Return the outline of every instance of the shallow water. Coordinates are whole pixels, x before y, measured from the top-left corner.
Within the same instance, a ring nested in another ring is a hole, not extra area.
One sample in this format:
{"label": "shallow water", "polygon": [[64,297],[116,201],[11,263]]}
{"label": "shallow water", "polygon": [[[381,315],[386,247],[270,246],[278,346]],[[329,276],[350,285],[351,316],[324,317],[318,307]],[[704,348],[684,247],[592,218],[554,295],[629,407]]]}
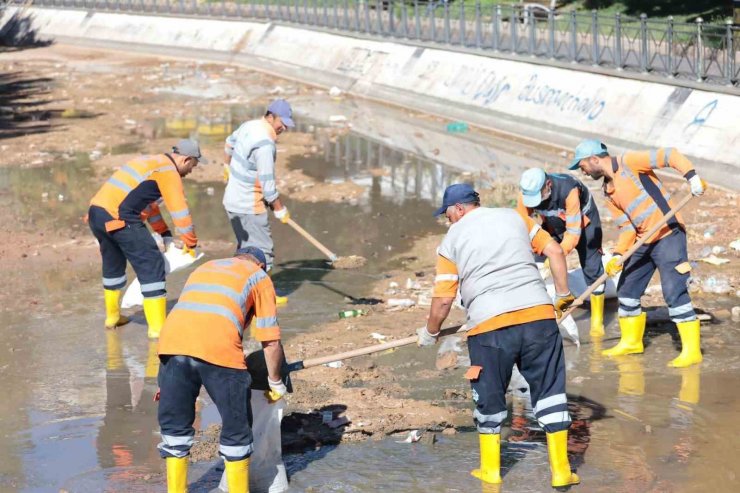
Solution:
{"label": "shallow water", "polygon": [[[102,319],[98,265],[74,268],[62,263],[36,279],[17,280],[35,285],[44,303],[23,312],[0,311],[0,374],[4,382],[0,426],[0,491],[162,491],[155,403],[157,361],[146,338],[141,311],[134,315],[134,322],[113,333],[100,330]],[[646,354],[613,361],[600,358],[598,348],[610,346],[617,335],[616,321],[609,319],[608,341],[590,342],[586,320],[581,321],[582,348],[567,347],[570,404],[574,417],[570,452],[583,482],[581,491],[733,491],[739,468],[734,457],[740,443],[734,420],[740,410],[737,394],[739,361],[737,324],[708,325],[704,329],[705,361],[700,368],[669,370],[665,365],[677,353],[674,328],[667,326],[648,329]],[[364,255],[370,262],[362,270],[329,270],[321,254],[282,224],[273,224],[278,263],[275,279],[279,289],[291,298],[279,314],[289,346],[291,334],[333,319],[348,299],[366,296],[369,284],[382,276],[391,259],[407,250],[414,238],[443,229],[431,216],[445,185],[459,178],[464,170],[456,170],[420,151],[416,155],[368,127],[341,137],[320,156],[289,163],[324,181],[353,180],[367,190],[355,203],[288,203],[301,224],[340,254]],[[387,491],[408,492],[481,490],[478,482],[467,474],[477,464],[477,434],[464,431],[453,436],[440,436],[437,445],[395,443],[403,437],[331,447],[287,458],[293,491],[341,492]],[[0,205],[18,208],[24,220],[18,228],[66,229],[81,235],[88,234],[80,219],[98,185],[86,155],[58,161],[52,168],[0,169]],[[503,491],[549,491],[545,439],[520,398],[512,403],[513,425],[506,427],[502,461],[505,472]],[[200,236],[230,244],[232,234],[221,205],[222,183],[187,183],[187,193]],[[438,381],[405,382],[415,396],[433,399],[445,388],[465,388],[458,369]],[[217,484],[219,474],[211,463],[193,466],[191,491],[207,491]],[[403,359],[417,358],[432,369],[434,352],[422,355],[409,348],[378,358],[378,364],[393,365]],[[196,424],[199,429],[219,418],[205,397]],[[172,300],[188,273],[180,272],[167,279]],[[231,245],[207,254],[229,256]],[[469,406],[468,402],[441,402],[442,405]],[[610,302],[607,314],[617,312]],[[304,130],[317,123],[305,121]]]}

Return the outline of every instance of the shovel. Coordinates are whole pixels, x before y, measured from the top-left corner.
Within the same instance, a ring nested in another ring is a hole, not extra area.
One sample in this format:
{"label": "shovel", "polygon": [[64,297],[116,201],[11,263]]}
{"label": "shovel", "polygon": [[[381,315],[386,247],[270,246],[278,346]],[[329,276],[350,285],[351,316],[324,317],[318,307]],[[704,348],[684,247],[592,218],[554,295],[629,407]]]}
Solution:
{"label": "shovel", "polygon": [[354,268],[360,267],[366,263],[366,258],[358,256],[339,257],[303,228],[299,225],[290,217],[287,222],[287,223],[310,243],[320,251],[327,257],[334,267],[341,269]]}

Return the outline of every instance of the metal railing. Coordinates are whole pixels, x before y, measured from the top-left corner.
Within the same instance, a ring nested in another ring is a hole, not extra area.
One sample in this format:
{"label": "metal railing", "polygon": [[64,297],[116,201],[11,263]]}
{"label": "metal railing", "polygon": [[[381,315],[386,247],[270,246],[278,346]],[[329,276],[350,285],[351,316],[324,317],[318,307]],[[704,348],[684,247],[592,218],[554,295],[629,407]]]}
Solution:
{"label": "metal railing", "polygon": [[154,0],[34,0],[36,6],[72,9],[235,19],[254,19],[315,27],[382,38],[394,38],[408,42],[457,47],[485,55],[503,53],[518,57],[570,63],[574,68],[580,65],[738,87],[740,79],[739,51],[740,47],[740,28],[728,21],[724,24],[707,24],[699,17],[695,23],[679,23],[672,20],[651,20],[644,13],[640,18],[577,12],[557,13],[546,9],[536,10],[520,5],[492,5],[478,0],[446,1],[394,0],[248,0],[244,1]]}

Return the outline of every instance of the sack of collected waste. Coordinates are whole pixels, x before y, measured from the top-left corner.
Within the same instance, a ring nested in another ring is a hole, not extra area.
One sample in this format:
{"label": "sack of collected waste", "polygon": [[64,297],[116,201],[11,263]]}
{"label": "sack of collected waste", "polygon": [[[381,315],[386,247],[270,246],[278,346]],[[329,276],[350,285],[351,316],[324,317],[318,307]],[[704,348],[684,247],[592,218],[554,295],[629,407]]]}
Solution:
{"label": "sack of collected waste", "polygon": [[[189,253],[184,252],[182,249],[178,248],[170,241],[166,246],[166,251],[162,254],[165,262],[165,273],[169,274],[185,268],[193,264],[202,258],[204,254],[196,249],[196,256],[194,257]],[[141,287],[138,278],[135,278],[133,282],[128,286],[124,294],[121,304],[121,308],[129,308],[142,305],[143,301],[143,296],[141,292]]]}

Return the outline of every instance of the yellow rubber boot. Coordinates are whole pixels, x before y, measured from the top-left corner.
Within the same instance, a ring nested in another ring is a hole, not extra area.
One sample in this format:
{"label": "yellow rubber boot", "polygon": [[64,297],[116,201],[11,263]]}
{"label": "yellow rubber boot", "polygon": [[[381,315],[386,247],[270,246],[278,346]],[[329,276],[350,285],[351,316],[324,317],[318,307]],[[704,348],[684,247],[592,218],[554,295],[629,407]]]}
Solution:
{"label": "yellow rubber boot", "polygon": [[113,329],[119,326],[125,325],[129,322],[128,318],[120,314],[120,306],[121,290],[112,290],[104,289],[104,297],[106,313],[105,328],[109,329]]}
{"label": "yellow rubber boot", "polygon": [[189,458],[187,457],[178,458],[172,457],[166,458],[167,482],[167,493],[187,493],[187,475]]}
{"label": "yellow rubber boot", "polygon": [[580,483],[579,476],[571,471],[567,451],[568,430],[563,430],[558,432],[546,434],[547,438],[548,453],[552,478],[551,485],[555,488],[578,484]]}
{"label": "yellow rubber boot", "polygon": [[148,337],[152,339],[158,338],[166,318],[166,297],[162,296],[163,297],[151,298],[144,298],[143,303],[144,314],[148,325]]}
{"label": "yellow rubber boot", "polygon": [[156,378],[158,375],[159,364],[160,362],[158,355],[158,341],[149,341],[147,360],[145,368],[145,378]]}
{"label": "yellow rubber boot", "polygon": [[621,333],[621,338],[619,342],[615,347],[603,351],[602,354],[606,356],[615,356],[633,354],[638,354],[644,352],[643,337],[646,324],[646,313],[642,312],[640,315],[631,317],[620,317],[619,322]]}
{"label": "yellow rubber boot", "polygon": [[694,320],[692,321],[676,323],[678,329],[682,345],[682,349],[680,355],[669,363],[669,366],[681,368],[700,363],[703,358],[700,348],[700,320]]}
{"label": "yellow rubber boot", "polygon": [[[276,294],[276,306],[283,306],[287,304],[288,302],[288,297],[286,296],[280,296]],[[273,274],[271,269],[268,273],[268,275],[271,279]]]}
{"label": "yellow rubber boot", "polygon": [[616,356],[614,359],[616,360],[619,373],[619,380],[618,393],[622,395],[630,395],[641,396],[645,394],[645,386],[644,367],[642,358],[638,357]]}
{"label": "yellow rubber boot", "polygon": [[481,467],[472,471],[470,474],[486,483],[493,484],[498,484],[503,483],[500,474],[500,434],[479,434]]}
{"label": "yellow rubber boot", "polygon": [[225,469],[228,488],[228,493],[249,493],[249,476],[248,472],[249,466],[249,458],[238,461],[225,461]]}
{"label": "yellow rubber boot", "polygon": [[592,338],[597,337],[602,337],[605,335],[604,326],[604,313],[605,293],[595,294],[591,295],[590,300],[591,319],[590,334]]}
{"label": "yellow rubber boot", "polygon": [[679,394],[679,401],[690,404],[698,404],[700,395],[700,367],[696,366],[691,367],[680,370],[682,378],[681,382],[681,386]]}
{"label": "yellow rubber boot", "polygon": [[123,354],[119,335],[118,331],[112,330],[106,330],[107,354],[107,370],[117,370],[123,368]]}

